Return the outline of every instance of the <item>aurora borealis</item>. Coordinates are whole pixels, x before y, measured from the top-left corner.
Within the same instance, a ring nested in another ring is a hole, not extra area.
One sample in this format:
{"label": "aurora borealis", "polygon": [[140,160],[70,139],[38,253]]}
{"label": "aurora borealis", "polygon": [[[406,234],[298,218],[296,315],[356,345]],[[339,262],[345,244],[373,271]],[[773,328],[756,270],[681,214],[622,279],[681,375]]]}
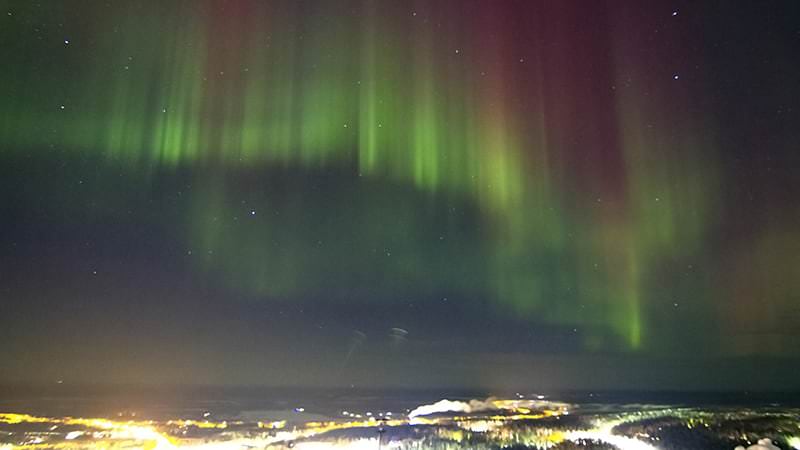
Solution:
{"label": "aurora borealis", "polygon": [[[385,364],[398,377],[426,384],[447,383],[450,372],[420,377],[419,368],[434,360],[460,373],[457,383],[486,386],[499,381],[478,366],[525,358],[573,358],[565,372],[586,372],[586,362],[607,357],[626,368],[666,359],[690,379],[695,362],[764,358],[784,364],[798,357],[800,210],[796,201],[800,137],[797,7],[788,2],[727,6],[721,2],[333,1],[180,0],[162,1],[7,2],[0,4],[3,71],[0,75],[0,159],[5,193],[0,220],[5,318],[0,354],[13,361],[7,380],[37,372],[42,379],[176,382],[192,371],[207,372],[200,381],[287,384],[297,371],[309,384],[364,384],[363,367]],[[723,364],[695,386],[711,386],[730,366]],[[106,376],[87,375],[80,365],[111,365]],[[766,372],[763,383],[797,383]],[[531,381],[558,385],[556,372]]]}

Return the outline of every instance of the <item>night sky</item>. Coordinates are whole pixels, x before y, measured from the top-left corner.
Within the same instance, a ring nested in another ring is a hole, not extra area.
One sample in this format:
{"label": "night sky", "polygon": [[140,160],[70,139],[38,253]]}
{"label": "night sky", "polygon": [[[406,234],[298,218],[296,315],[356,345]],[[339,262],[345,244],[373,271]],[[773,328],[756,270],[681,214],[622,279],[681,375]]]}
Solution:
{"label": "night sky", "polygon": [[800,3],[792,1],[576,1],[444,0],[431,1],[83,0],[9,0],[0,9],[0,382],[196,384],[332,387],[444,387],[578,389],[799,389],[800,377],[800,114]]}

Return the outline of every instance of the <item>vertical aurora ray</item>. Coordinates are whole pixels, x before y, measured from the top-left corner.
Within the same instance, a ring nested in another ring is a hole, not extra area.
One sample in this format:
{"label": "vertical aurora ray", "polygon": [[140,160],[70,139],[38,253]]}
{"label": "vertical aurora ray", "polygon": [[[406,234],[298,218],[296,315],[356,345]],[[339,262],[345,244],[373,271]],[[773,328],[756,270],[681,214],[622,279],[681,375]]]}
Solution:
{"label": "vertical aurora ray", "polygon": [[377,60],[378,56],[376,24],[376,6],[374,2],[363,2],[364,13],[361,54],[361,78],[359,82],[362,87],[359,98],[359,140],[358,145],[359,153],[358,158],[359,172],[371,175],[376,166],[376,155],[378,151],[378,145],[379,133],[382,127],[379,108],[379,88],[381,84],[378,78]]}
{"label": "vertical aurora ray", "polygon": [[[693,103],[686,97],[687,93],[673,90],[669,95],[654,86],[645,86],[638,81],[646,78],[646,71],[657,62],[631,58],[641,53],[633,38],[617,36],[615,63],[618,85],[623,87],[617,94],[619,133],[626,177],[625,203],[628,250],[628,262],[622,265],[629,274],[622,296],[627,299],[630,313],[616,320],[617,328],[624,329],[626,322],[631,345],[639,346],[642,336],[642,298],[651,294],[646,281],[659,278],[657,272],[667,264],[687,259],[702,252],[712,226],[719,198],[716,155],[717,151],[712,130],[716,129],[708,117],[698,117],[684,108]],[[707,316],[698,300],[693,319],[702,321]]]}
{"label": "vertical aurora ray", "polygon": [[298,72],[295,51],[296,44],[295,39],[288,38],[294,33],[286,27],[292,22],[290,13],[277,8],[273,8],[257,17],[265,27],[267,33],[252,33],[247,47],[248,51],[245,69],[247,73],[245,79],[244,114],[242,126],[242,153],[248,163],[273,163],[293,161],[292,149],[296,143],[292,123],[296,110],[295,89],[295,77]]}
{"label": "vertical aurora ray", "polygon": [[194,158],[194,152],[202,152],[199,119],[203,104],[203,91],[201,75],[204,69],[203,50],[203,42],[200,34],[191,30],[181,31],[175,42],[169,45],[165,61],[159,66],[167,68],[167,79],[173,81],[159,84],[165,91],[157,93],[157,97],[166,99],[165,104],[161,111],[162,115],[154,126],[153,142],[148,147],[153,149],[154,155],[152,159],[169,165],[177,164],[182,160]]}
{"label": "vertical aurora ray", "polygon": [[[203,132],[201,119],[206,103],[205,85],[203,77],[206,68],[203,24],[197,21],[182,21],[175,18],[189,13],[190,9],[175,7],[174,11],[154,18],[148,29],[142,32],[142,42],[133,43],[117,38],[103,44],[101,51],[107,52],[115,70],[104,70],[95,77],[110,83],[112,95],[106,97],[99,95],[93,99],[94,108],[104,111],[103,118],[96,122],[94,134],[103,136],[103,151],[108,158],[125,160],[150,167],[175,166],[185,161],[198,159],[208,152],[208,134]],[[158,52],[143,53],[139,50],[142,44],[162,49]],[[129,17],[124,28],[128,29],[140,26],[140,22]],[[162,29],[173,30],[167,37],[158,32]],[[131,6],[131,17],[142,13]]]}

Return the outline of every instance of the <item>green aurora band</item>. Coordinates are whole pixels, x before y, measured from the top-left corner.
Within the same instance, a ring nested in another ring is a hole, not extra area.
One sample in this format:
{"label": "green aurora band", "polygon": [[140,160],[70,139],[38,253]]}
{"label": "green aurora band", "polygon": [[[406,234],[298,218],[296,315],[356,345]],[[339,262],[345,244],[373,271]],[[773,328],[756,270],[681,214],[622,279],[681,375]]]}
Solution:
{"label": "green aurora band", "polygon": [[[123,3],[104,13],[112,17],[75,32],[62,60],[44,61],[36,72],[11,59],[2,89],[0,134],[5,153],[58,146],[78,157],[96,157],[146,177],[187,169],[193,176],[193,194],[182,237],[198,256],[198,269],[219,275],[241,291],[267,298],[312,296],[367,287],[379,292],[399,291],[397,297],[447,291],[480,293],[496,313],[582,329],[587,349],[639,349],[663,346],[652,334],[646,301],[668,283],[687,296],[700,295],[708,281],[681,278],[684,269],[662,277],[665,266],[685,268],[700,258],[713,227],[721,189],[712,119],[694,103],[688,87],[680,93],[644,81],[659,55],[647,55],[623,11],[604,17],[605,40],[595,41],[596,29],[572,39],[568,31],[542,19],[540,28],[522,26],[512,12],[485,5],[454,12],[433,3],[348,2],[272,3],[204,1],[167,3],[149,8]],[[338,265],[329,255],[349,255],[353,241],[377,254]],[[314,180],[333,175],[339,186],[328,195],[308,193]],[[527,29],[527,42],[562,39],[559,50],[543,44],[520,48],[514,35]],[[576,69],[592,66],[606,83],[590,82]],[[550,13],[569,21],[574,11],[552,5]],[[58,72],[63,83],[53,87],[53,74],[65,61],[71,70]],[[348,216],[348,240],[335,220]],[[308,218],[308,211],[328,211],[335,202],[335,211]],[[302,230],[292,229],[294,219],[306,217]],[[695,320],[713,318],[713,311],[704,311]]]}

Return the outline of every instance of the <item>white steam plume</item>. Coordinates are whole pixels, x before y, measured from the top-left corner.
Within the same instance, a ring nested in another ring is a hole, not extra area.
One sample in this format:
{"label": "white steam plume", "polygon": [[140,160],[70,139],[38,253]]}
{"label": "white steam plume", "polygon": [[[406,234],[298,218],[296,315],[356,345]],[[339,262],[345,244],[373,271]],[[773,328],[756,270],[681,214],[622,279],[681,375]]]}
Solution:
{"label": "white steam plume", "polygon": [[487,411],[497,411],[501,410],[508,411],[530,410],[542,408],[553,408],[566,409],[568,405],[563,403],[522,399],[506,400],[500,400],[494,397],[490,397],[485,400],[473,399],[466,401],[456,401],[444,399],[432,404],[422,405],[417,407],[408,414],[409,418],[413,418],[421,416],[425,416],[437,413],[473,413]]}

